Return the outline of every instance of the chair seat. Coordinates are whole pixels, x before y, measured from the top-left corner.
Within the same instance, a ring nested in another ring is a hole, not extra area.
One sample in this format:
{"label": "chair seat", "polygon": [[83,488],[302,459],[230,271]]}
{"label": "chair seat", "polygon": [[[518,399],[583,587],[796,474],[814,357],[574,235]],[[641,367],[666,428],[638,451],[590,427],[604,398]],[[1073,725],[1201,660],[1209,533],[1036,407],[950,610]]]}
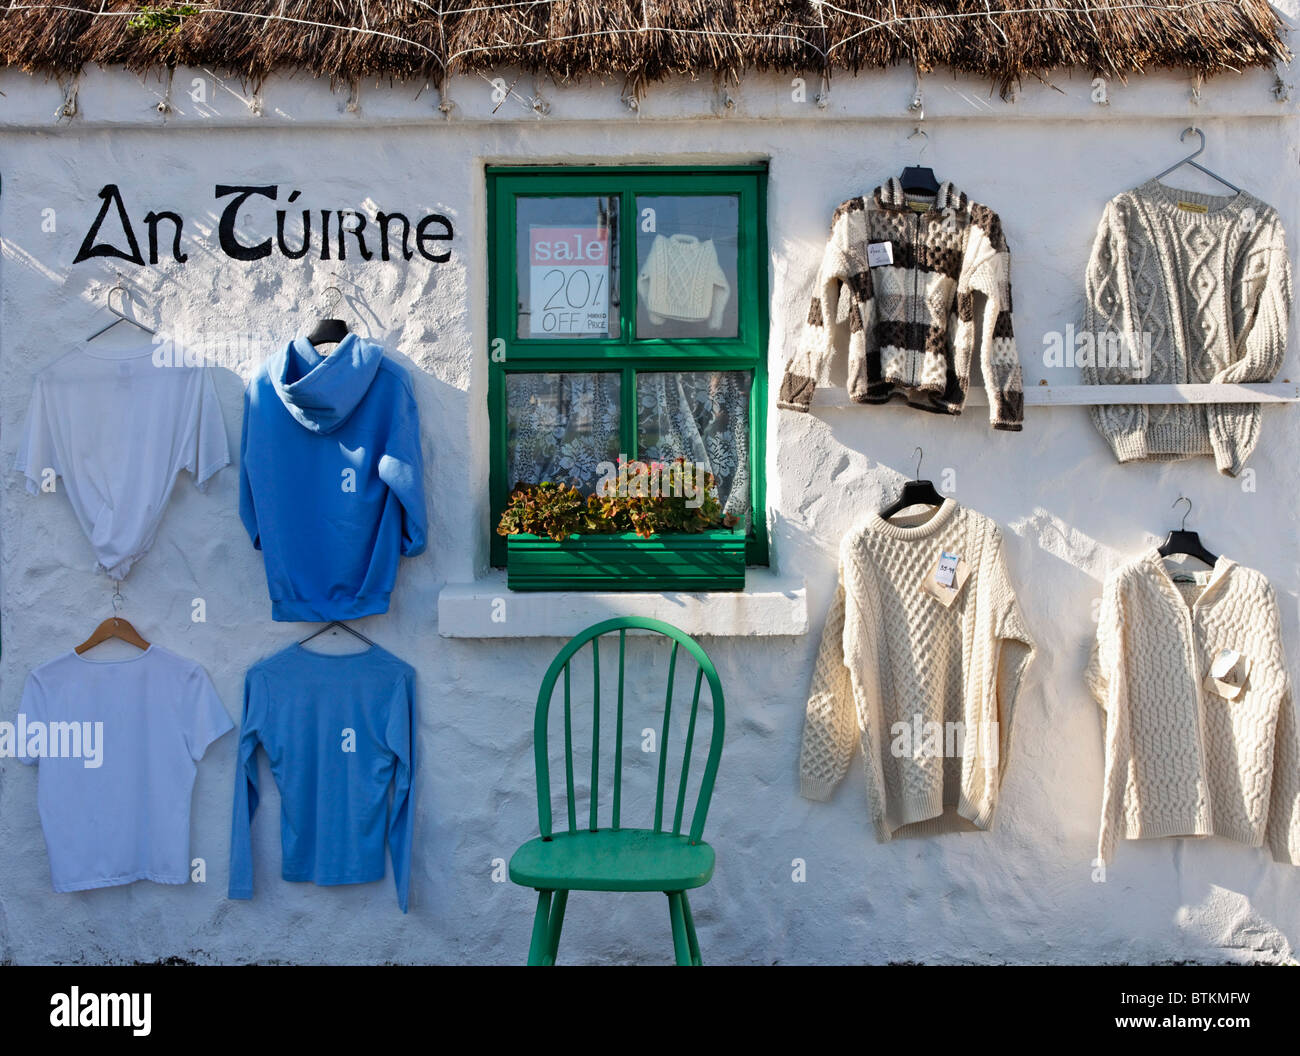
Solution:
{"label": "chair seat", "polygon": [[510,879],[517,884],[542,890],[640,891],[680,891],[701,887],[711,879],[715,864],[715,850],[705,842],[691,845],[687,836],[640,829],[623,829],[556,833],[549,841],[537,837],[518,848],[509,864]]}

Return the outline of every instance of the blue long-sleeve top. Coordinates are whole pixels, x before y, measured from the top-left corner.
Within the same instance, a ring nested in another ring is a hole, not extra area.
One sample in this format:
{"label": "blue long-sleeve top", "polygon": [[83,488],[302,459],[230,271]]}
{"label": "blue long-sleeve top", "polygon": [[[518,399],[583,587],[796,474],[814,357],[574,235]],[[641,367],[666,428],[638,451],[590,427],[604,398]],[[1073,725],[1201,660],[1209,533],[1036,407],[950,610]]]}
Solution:
{"label": "blue long-sleeve top", "polygon": [[245,394],[240,466],[240,515],[255,548],[262,550],[274,621],[348,620],[387,611],[401,556],[416,556],[426,548],[428,523],[418,408],[408,371],[385,356],[379,345],[349,333],[328,356],[323,356],[304,338],[296,338],[270,357],[250,382]]}
{"label": "blue long-sleeve top", "polygon": [[295,644],[250,668],[246,677],[234,796],[229,897],[248,900],[253,894],[252,820],[259,801],[257,749],[263,747],[281,797],[282,877],[288,881],[309,881],[323,886],[381,881],[385,874],[385,842],[389,849],[399,905],[404,913],[408,909],[414,785],[414,668],[376,645],[361,653],[338,655],[316,653]]}

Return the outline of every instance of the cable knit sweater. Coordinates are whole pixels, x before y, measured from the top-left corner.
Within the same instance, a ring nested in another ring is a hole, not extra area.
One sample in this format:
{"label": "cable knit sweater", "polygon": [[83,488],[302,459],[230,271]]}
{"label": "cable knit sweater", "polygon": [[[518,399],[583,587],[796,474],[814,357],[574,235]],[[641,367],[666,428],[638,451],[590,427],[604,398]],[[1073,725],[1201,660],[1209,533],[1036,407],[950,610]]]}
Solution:
{"label": "cable knit sweater", "polygon": [[[1032,657],[1033,646],[1007,576],[1000,533],[994,522],[947,499],[937,510],[888,522],[875,515],[841,545],[839,585],[824,629],[807,706],[800,760],[801,793],[809,799],[826,800],[846,773],[857,745],[862,747],[870,812],[878,840],[887,842],[900,828],[912,833],[991,827],[1009,751],[1014,709],[1023,673]],[[943,550],[961,557],[967,573],[948,607],[920,588]]]}
{"label": "cable knit sweater", "polygon": [[[1240,383],[1269,381],[1277,374],[1285,356],[1291,298],[1291,270],[1284,229],[1274,209],[1248,193],[1219,196],[1176,190],[1154,180],[1114,198],[1105,208],[1088,265],[1084,329],[1096,345],[1096,356],[1081,355],[1084,382],[1106,384]],[[1221,473],[1237,476],[1258,441],[1261,407],[1250,404],[1193,405],[1115,405],[1092,408],[1093,420],[1119,461],[1168,461],[1212,454]]]}
{"label": "cable knit sweater", "polygon": [[790,360],[779,392],[778,407],[807,412],[816,384],[826,384],[838,337],[848,325],[848,395],[858,403],[884,403],[899,396],[913,406],[936,413],[961,414],[977,348],[995,430],[1020,431],[1023,421],[1022,377],[1013,333],[1009,250],[999,217],[945,181],[933,197],[906,194],[895,177],[868,196],[851,199],[836,209],[800,344]]}
{"label": "cable knit sweater", "polygon": [[645,304],[652,324],[661,325],[667,320],[690,322],[707,322],[710,329],[721,329],[731,287],[719,261],[713,240],[702,241],[687,234],[675,234],[668,237],[656,235],[645,263],[638,276],[638,292]]}
{"label": "cable knit sweater", "polygon": [[[1300,750],[1276,597],[1266,578],[1221,556],[1212,571],[1188,571],[1152,549],[1107,575],[1096,639],[1087,673],[1089,686],[1105,713],[1105,771],[1098,853],[1103,862],[1111,858],[1117,838],[1216,835],[1257,847],[1267,845],[1275,860],[1300,865]],[[1213,678],[1212,664],[1224,649],[1240,654],[1236,674],[1223,682]]]}

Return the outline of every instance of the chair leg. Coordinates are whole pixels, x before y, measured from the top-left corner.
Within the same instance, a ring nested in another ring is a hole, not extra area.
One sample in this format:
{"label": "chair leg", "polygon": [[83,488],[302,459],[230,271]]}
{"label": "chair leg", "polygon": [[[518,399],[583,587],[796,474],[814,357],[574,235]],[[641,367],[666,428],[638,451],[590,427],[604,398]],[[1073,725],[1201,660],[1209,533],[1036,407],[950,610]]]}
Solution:
{"label": "chair leg", "polygon": [[555,893],[552,905],[548,929],[547,955],[545,963],[551,965],[555,963],[569,893],[568,890],[560,890]]}
{"label": "chair leg", "polygon": [[552,892],[548,890],[539,890],[527,964],[531,966],[542,965],[548,948],[549,936],[549,918]]}
{"label": "chair leg", "polygon": [[683,892],[666,892],[669,902],[670,916],[672,927],[676,963],[680,966],[690,966],[692,963],[682,905]]}
{"label": "chair leg", "polygon": [[680,895],[692,966],[702,966],[703,963],[695,927],[687,893],[683,891]]}

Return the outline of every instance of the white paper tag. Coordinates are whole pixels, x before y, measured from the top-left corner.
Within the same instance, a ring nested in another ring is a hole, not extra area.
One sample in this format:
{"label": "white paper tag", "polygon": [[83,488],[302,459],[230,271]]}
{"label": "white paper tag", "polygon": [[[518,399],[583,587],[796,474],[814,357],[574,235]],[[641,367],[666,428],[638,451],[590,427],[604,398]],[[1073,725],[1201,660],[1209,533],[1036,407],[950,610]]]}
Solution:
{"label": "white paper tag", "polygon": [[934,578],[939,585],[948,588],[953,588],[958,564],[960,560],[960,555],[941,551]]}
{"label": "white paper tag", "polygon": [[1251,665],[1249,659],[1235,649],[1223,649],[1217,653],[1212,663],[1209,675],[1205,678],[1205,686],[1208,691],[1229,700],[1237,700],[1243,692],[1249,675]]}
{"label": "white paper tag", "polygon": [[869,267],[873,268],[893,264],[894,260],[893,256],[892,243],[888,242],[868,243],[867,252]]}
{"label": "white paper tag", "polygon": [[1236,666],[1241,656],[1237,650],[1225,649],[1218,653],[1211,667],[1211,676],[1216,679],[1225,679]]}

